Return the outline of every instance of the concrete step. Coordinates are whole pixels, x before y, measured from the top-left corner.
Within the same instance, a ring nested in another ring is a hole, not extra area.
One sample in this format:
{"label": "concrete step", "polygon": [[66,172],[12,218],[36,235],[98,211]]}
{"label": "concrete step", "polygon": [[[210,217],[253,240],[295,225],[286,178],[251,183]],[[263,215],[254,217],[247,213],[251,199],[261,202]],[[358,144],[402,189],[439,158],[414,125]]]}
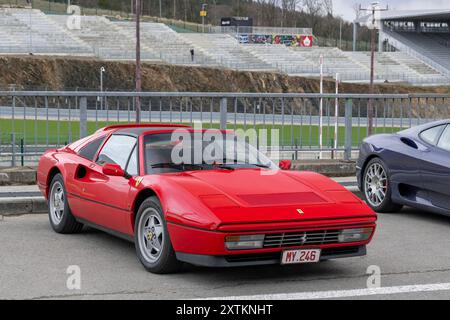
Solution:
{"label": "concrete step", "polygon": [[19,168],[12,168],[0,169],[0,186],[7,185],[32,185],[36,184],[36,167],[21,167]]}
{"label": "concrete step", "polygon": [[292,163],[292,169],[298,171],[311,171],[319,173],[329,177],[354,177],[356,174],[356,162],[352,161],[334,160],[293,160]]}

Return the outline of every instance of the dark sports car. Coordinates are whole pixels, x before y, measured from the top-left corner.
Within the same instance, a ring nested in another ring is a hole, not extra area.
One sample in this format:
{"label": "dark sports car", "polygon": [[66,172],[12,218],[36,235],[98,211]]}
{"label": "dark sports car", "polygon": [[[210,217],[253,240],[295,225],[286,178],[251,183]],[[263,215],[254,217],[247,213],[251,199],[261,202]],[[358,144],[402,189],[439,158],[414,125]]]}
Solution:
{"label": "dark sports car", "polygon": [[427,210],[444,215],[450,215],[450,119],[419,126],[394,134],[384,134],[371,136],[364,141],[361,147],[357,168],[358,185],[365,197],[368,204],[377,212],[394,212],[400,210],[403,205]]}

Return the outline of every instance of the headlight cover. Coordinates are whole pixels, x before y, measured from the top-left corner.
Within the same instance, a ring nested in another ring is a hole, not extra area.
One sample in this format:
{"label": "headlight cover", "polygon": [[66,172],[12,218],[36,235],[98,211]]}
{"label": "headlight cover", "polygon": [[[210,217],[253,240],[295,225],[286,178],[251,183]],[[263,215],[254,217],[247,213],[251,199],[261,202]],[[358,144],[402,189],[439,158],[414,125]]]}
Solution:
{"label": "headlight cover", "polygon": [[259,249],[263,248],[263,244],[265,235],[239,235],[237,236],[229,236],[225,238],[225,242],[227,250],[242,250],[255,249]]}
{"label": "headlight cover", "polygon": [[373,228],[359,228],[355,229],[345,229],[341,231],[338,237],[338,241],[341,243],[358,242],[365,241],[369,239],[372,234],[373,230]]}

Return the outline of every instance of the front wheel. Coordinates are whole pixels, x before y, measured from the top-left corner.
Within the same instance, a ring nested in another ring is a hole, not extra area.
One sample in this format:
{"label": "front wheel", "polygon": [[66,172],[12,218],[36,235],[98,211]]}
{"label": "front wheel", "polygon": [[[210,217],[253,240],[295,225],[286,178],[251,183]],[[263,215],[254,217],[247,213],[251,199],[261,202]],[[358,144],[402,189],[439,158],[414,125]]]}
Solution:
{"label": "front wheel", "polygon": [[382,213],[393,212],[401,211],[402,206],[394,203],[391,199],[392,193],[391,183],[388,168],[382,160],[378,158],[373,158],[368,164],[364,172],[363,181],[363,192],[367,203],[374,211]]}
{"label": "front wheel", "polygon": [[137,256],[147,271],[159,274],[164,274],[177,272],[181,268],[181,263],[176,258],[174,250],[172,246],[163,213],[159,202],[157,198],[151,197],[143,202],[140,207],[135,220],[135,244]]}
{"label": "front wheel", "polygon": [[54,231],[63,234],[67,234],[80,233],[84,225],[78,222],[72,214],[70,210],[66,195],[66,192],[62,175],[57,173],[52,180],[50,186],[50,190],[48,199],[49,217],[50,224]]}

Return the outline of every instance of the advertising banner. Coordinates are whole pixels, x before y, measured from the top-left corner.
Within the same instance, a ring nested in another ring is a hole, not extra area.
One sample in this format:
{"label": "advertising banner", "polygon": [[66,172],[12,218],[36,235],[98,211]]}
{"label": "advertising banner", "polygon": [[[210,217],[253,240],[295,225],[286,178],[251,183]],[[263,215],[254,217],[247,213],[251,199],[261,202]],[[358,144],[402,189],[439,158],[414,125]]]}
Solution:
{"label": "advertising banner", "polygon": [[237,38],[240,43],[263,44],[282,44],[288,46],[309,47],[313,46],[313,35],[279,35],[257,34],[250,34],[252,35],[244,34],[239,34]]}

